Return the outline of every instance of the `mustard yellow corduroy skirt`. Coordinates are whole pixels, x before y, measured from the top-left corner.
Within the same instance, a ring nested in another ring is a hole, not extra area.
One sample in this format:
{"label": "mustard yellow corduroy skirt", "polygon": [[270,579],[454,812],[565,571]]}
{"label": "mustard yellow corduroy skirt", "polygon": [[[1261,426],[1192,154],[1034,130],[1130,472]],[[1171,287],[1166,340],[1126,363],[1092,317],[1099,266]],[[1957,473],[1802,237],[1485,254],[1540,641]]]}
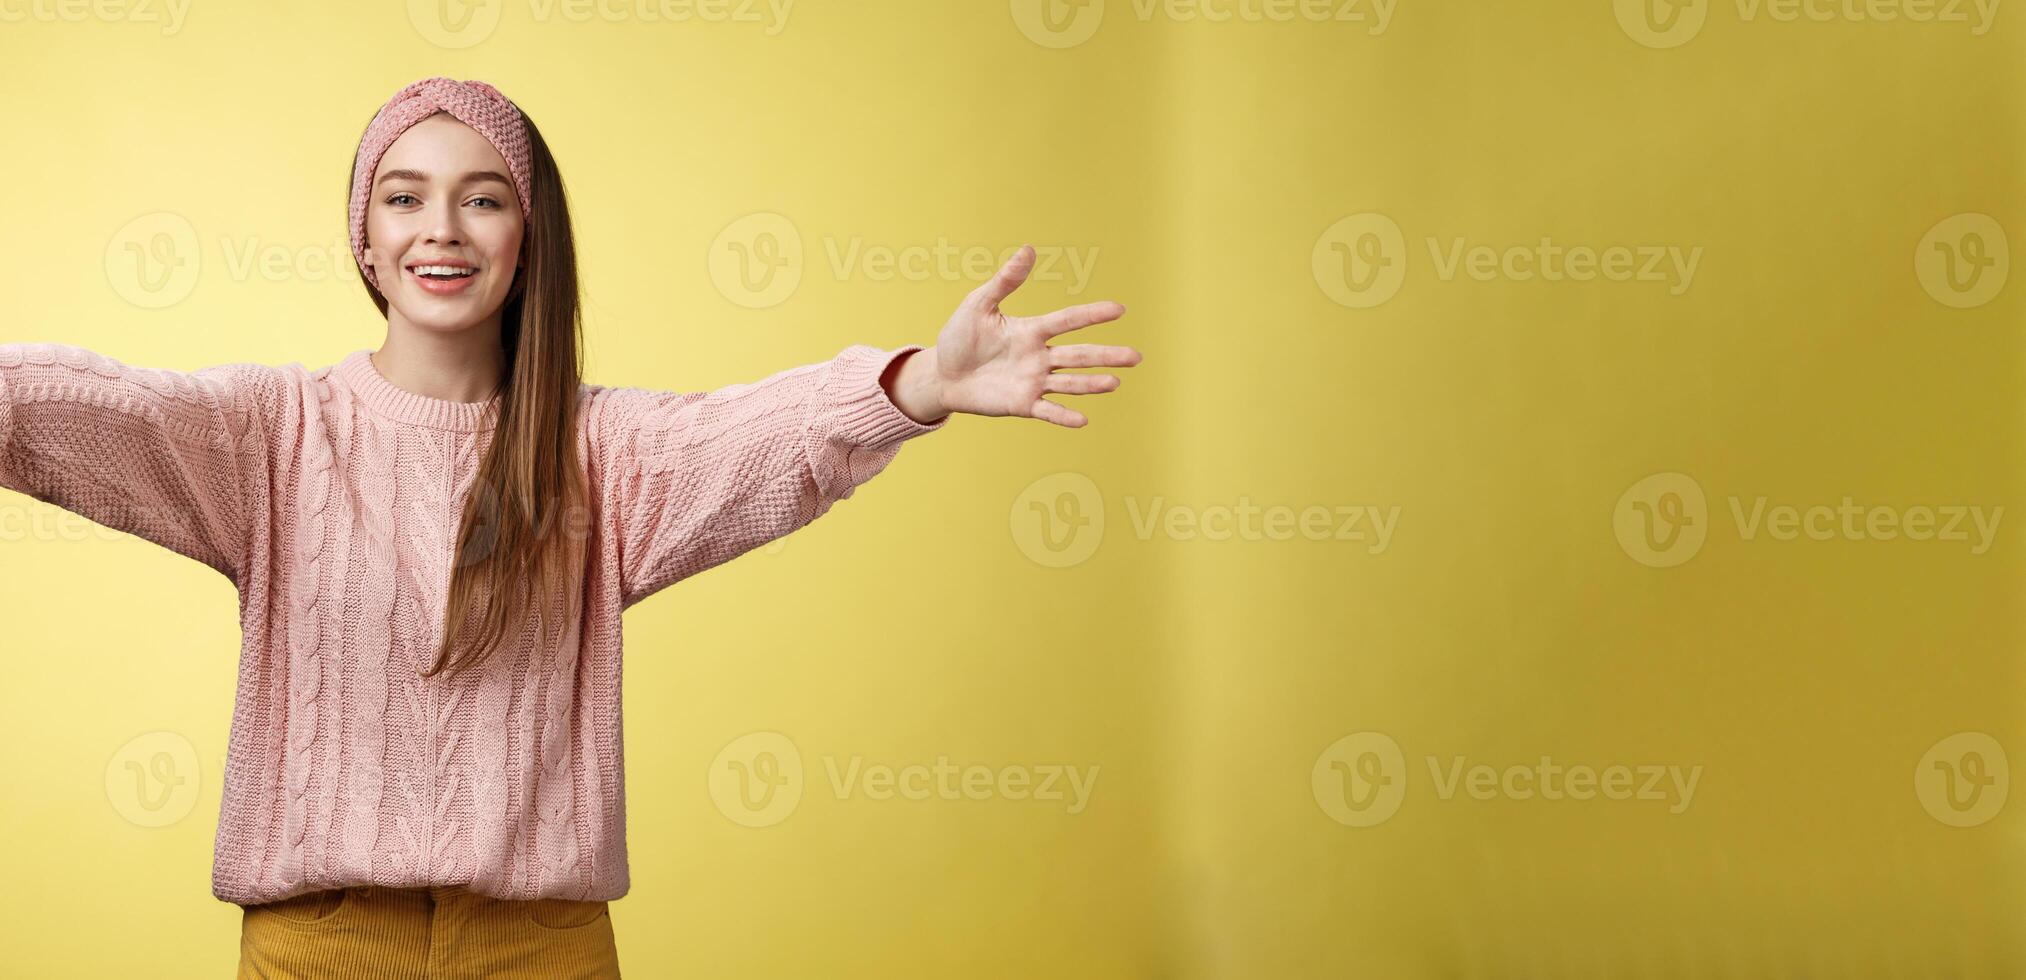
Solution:
{"label": "mustard yellow corduroy skirt", "polygon": [[462,980],[466,978],[620,978],[614,934],[607,902],[552,899],[505,901],[454,888],[391,888],[360,886],[314,892],[244,908],[239,978],[382,980]]}

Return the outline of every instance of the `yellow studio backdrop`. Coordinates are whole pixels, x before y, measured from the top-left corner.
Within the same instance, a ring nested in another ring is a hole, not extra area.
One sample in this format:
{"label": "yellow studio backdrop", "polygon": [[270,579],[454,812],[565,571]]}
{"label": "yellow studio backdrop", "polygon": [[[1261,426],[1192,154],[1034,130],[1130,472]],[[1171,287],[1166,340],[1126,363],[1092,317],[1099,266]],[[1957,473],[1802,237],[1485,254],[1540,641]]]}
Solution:
{"label": "yellow studio backdrop", "polygon": [[[375,108],[401,84],[431,74],[490,80],[529,111],[558,154],[577,220],[591,381],[697,391],[756,378],[860,344],[928,343],[959,298],[1023,240],[1042,254],[1014,312],[1118,298],[1130,314],[1064,340],[1134,344],[1148,356],[1115,396],[1077,399],[1089,429],[970,417],[906,446],[888,470],[809,528],[672,588],[627,616],[628,808],[633,890],[613,911],[628,975],[731,977],[1656,977],[2022,975],[2021,726],[2021,374],[2026,232],[2026,12],[1988,0],[1590,0],[1537,4],[1340,0],[1019,0],[983,3],[646,0],[332,4],[0,0],[6,341],[72,342],[145,367],[333,362],[385,334],[352,271],[342,221],[352,148]],[[7,634],[0,726],[14,765],[0,826],[10,844],[3,974],[40,977],[218,977],[235,961],[240,913],[207,893],[239,639],[231,584],[197,563],[11,493],[0,496],[0,616]]]}

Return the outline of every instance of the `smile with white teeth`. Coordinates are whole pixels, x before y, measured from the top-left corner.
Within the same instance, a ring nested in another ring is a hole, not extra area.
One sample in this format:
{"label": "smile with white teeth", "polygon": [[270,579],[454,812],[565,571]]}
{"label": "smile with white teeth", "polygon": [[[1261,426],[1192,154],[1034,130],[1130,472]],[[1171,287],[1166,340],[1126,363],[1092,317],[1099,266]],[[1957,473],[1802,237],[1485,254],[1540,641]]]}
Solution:
{"label": "smile with white teeth", "polygon": [[411,268],[416,275],[427,278],[448,280],[465,278],[475,274],[475,269],[464,267],[433,265],[419,265]]}

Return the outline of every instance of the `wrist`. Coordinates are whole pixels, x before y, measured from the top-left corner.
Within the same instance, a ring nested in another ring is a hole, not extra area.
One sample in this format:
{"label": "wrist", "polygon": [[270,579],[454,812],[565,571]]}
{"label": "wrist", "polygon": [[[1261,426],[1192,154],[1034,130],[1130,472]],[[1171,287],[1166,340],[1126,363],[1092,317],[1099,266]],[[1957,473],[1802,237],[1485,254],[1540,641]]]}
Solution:
{"label": "wrist", "polygon": [[950,413],[943,399],[942,383],[937,367],[936,348],[929,347],[901,355],[890,365],[882,382],[893,404],[912,420],[920,424],[935,424]]}

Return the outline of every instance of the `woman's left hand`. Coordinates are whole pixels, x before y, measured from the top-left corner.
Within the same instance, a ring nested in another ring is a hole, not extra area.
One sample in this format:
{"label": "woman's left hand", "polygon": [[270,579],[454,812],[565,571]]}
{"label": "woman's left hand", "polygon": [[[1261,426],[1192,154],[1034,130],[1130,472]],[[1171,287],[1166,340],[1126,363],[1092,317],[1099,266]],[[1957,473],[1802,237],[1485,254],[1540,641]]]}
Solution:
{"label": "woman's left hand", "polygon": [[1132,347],[1089,344],[1048,345],[1051,338],[1085,327],[1118,319],[1126,311],[1120,303],[1109,301],[1083,304],[1032,317],[1009,316],[999,304],[1025,281],[1036,257],[1031,245],[1023,245],[990,280],[971,292],[940,331],[935,346],[908,356],[900,366],[892,391],[897,406],[919,421],[933,420],[947,413],[1031,417],[1073,428],[1088,424],[1083,414],[1041,397],[1045,394],[1096,394],[1118,389],[1121,379],[1111,374],[1055,374],[1057,368],[1127,367],[1140,363],[1142,355]]}

